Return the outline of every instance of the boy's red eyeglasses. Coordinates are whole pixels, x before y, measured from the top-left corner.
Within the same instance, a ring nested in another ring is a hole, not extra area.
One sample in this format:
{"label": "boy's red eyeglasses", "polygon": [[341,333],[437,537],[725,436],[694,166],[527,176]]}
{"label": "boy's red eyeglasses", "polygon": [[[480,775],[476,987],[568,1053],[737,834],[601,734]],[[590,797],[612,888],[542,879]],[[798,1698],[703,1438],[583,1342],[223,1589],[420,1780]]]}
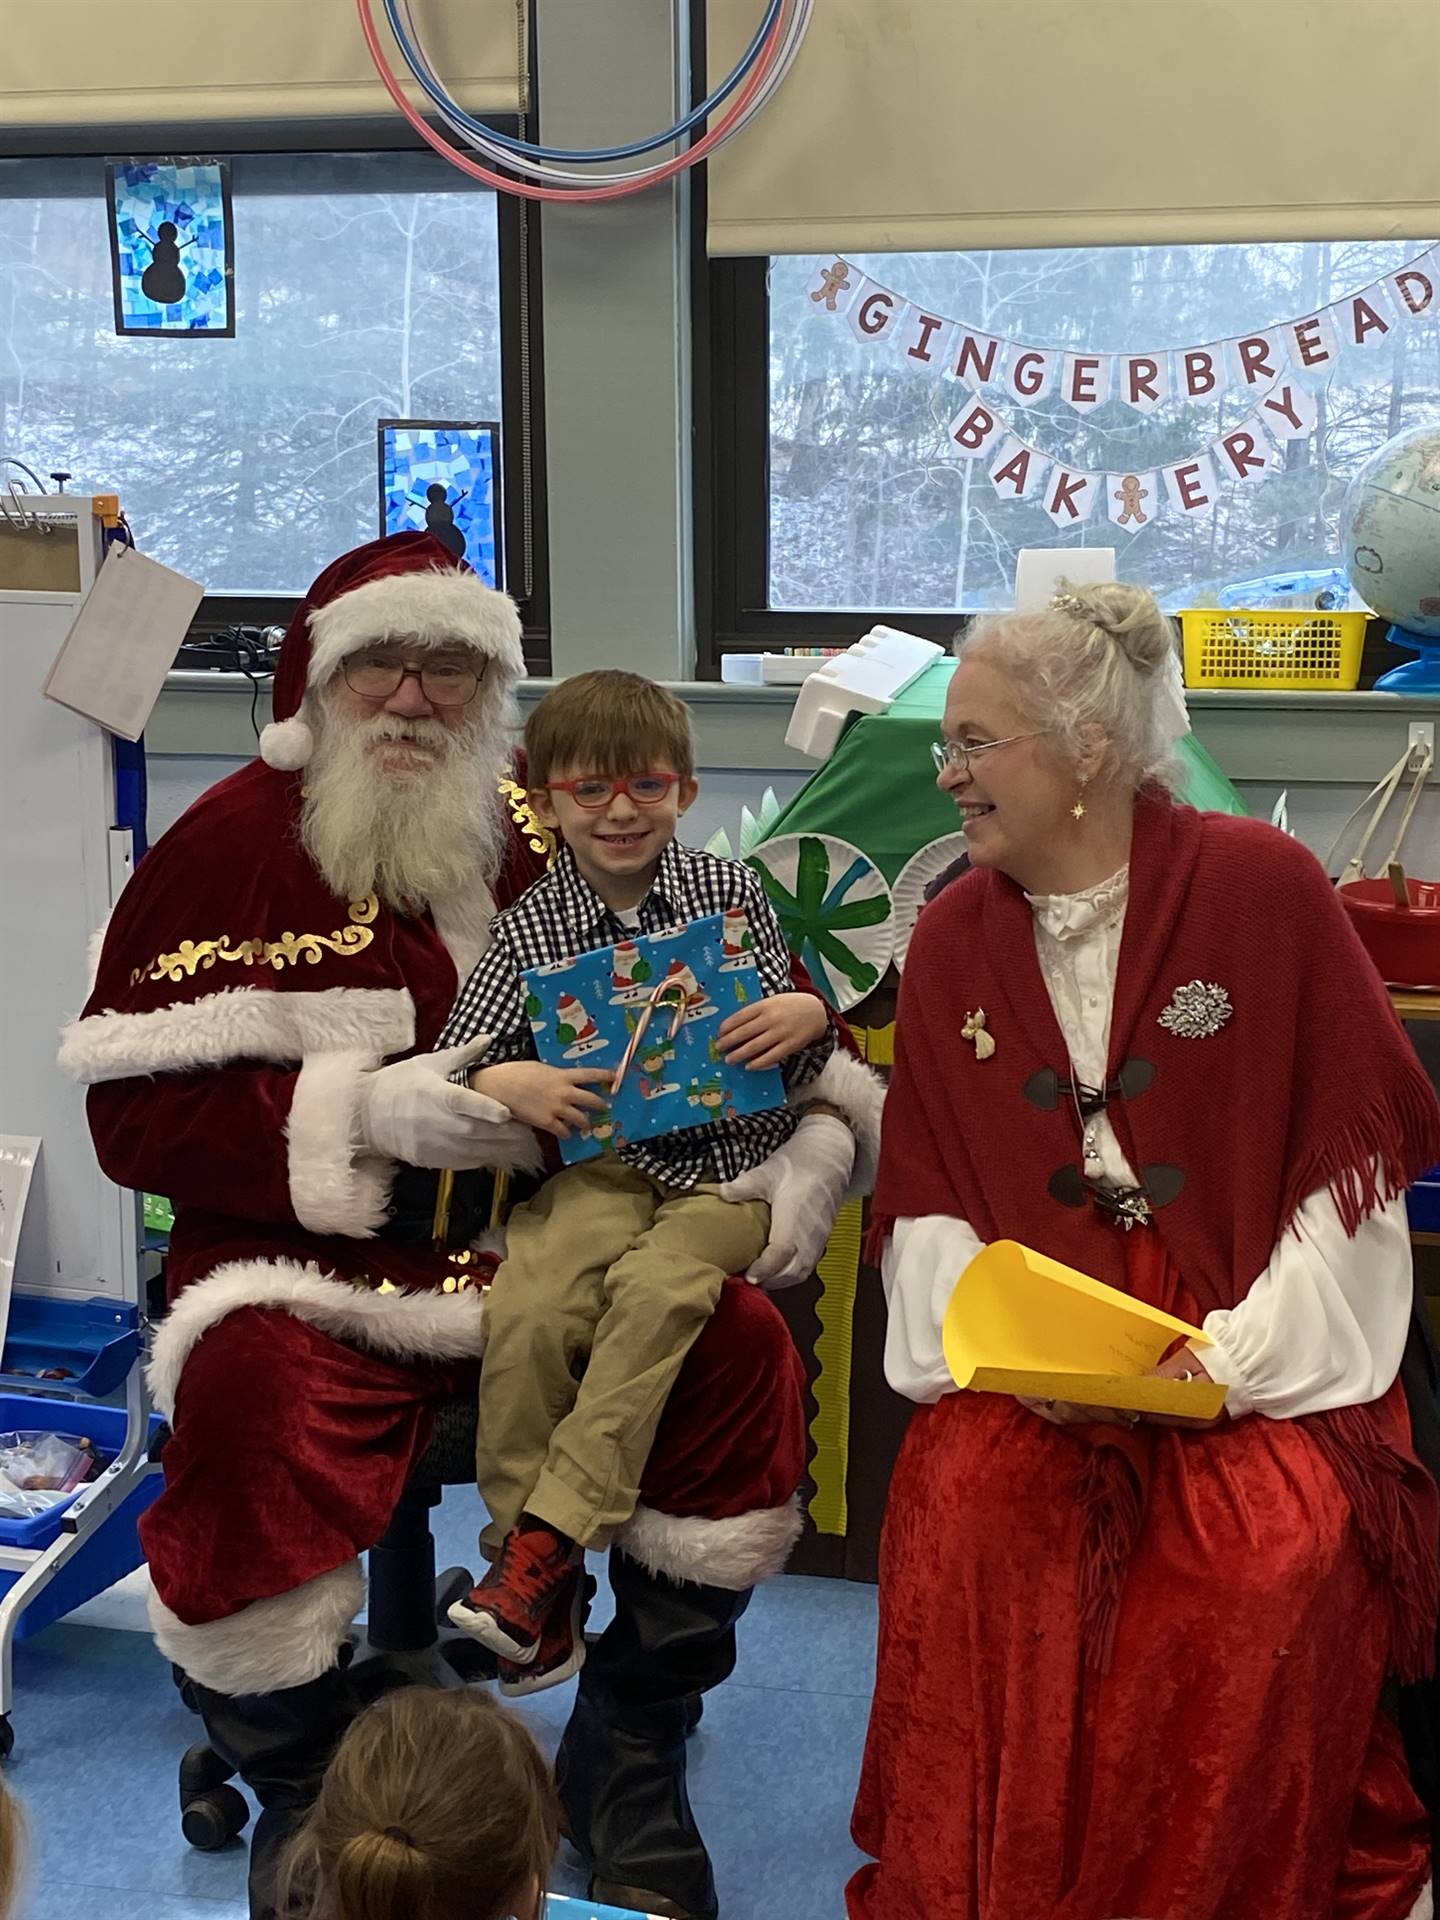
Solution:
{"label": "boy's red eyeglasses", "polygon": [[647,771],[623,776],[592,776],[546,783],[546,790],[568,792],[577,805],[586,809],[597,810],[609,804],[618,792],[623,792],[635,805],[643,807],[653,806],[662,802],[671,787],[683,778],[675,772]]}

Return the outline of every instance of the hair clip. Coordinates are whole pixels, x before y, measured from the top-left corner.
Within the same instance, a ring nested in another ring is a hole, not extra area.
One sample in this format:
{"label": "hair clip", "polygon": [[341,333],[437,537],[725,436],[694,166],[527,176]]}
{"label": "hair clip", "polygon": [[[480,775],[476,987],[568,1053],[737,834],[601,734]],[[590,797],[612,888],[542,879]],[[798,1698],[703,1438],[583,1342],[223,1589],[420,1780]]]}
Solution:
{"label": "hair clip", "polygon": [[1052,610],[1063,612],[1079,617],[1089,617],[1087,606],[1078,595],[1068,592],[1060,592],[1053,596],[1050,603]]}

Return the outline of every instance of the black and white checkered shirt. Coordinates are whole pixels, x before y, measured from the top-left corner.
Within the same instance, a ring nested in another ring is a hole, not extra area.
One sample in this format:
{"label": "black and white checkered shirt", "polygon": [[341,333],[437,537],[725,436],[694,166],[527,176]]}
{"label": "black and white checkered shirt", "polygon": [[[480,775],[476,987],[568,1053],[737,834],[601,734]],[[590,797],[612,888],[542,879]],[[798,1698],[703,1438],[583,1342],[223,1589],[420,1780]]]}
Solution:
{"label": "black and white checkered shirt", "polygon": [[[632,925],[616,917],[581,876],[570,850],[561,844],[553,868],[492,922],[490,947],[463,986],[438,1046],[458,1046],[485,1032],[492,1036],[482,1066],[536,1057],[520,976],[522,971],[615,944],[634,933],[651,934],[694,919],[740,907],[747,913],[762,992],[769,995],[792,990],[790,959],[778,921],[757,876],[746,865],[671,843],[662,855],[656,878]],[[618,1157],[671,1186],[688,1189],[704,1181],[729,1179],[759,1164],[794,1132],[799,1116],[789,1107],[718,1121],[627,1145]],[[834,1021],[820,1040],[781,1064],[787,1088],[815,1079],[836,1048]]]}

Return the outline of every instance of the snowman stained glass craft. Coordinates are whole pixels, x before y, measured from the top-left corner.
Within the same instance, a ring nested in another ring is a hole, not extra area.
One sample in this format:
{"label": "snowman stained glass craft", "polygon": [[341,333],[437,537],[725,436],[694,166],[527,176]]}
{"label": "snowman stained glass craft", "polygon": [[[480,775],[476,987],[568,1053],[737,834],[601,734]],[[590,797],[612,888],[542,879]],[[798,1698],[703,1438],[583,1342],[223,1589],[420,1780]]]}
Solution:
{"label": "snowman stained glass craft", "polygon": [[498,423],[380,420],[378,452],[381,534],[428,530],[457,560],[466,562],[487,586],[503,586],[503,549],[501,539],[501,489]]}
{"label": "snowman stained glass craft", "polygon": [[233,226],[228,162],[206,159],[176,163],[148,160],[121,161],[107,168],[107,193],[116,333],[123,335],[230,338],[235,334]]}

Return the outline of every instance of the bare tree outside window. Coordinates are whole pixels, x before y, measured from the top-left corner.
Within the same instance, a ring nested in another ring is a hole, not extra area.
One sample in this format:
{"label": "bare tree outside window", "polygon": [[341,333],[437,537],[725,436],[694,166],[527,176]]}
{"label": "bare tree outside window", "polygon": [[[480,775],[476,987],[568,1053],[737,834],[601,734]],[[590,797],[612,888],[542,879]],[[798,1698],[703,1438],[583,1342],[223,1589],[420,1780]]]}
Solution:
{"label": "bare tree outside window", "polygon": [[[1000,501],[982,462],[959,459],[945,432],[965,393],[957,381],[909,368],[885,348],[858,343],[842,319],[824,317],[809,297],[812,262],[777,256],[770,275],[770,605],[777,610],[977,610],[1006,603],[1022,546],[1116,546],[1124,576],[1151,586],[1169,607],[1203,603],[1225,585],[1269,572],[1336,565],[1338,512],[1349,476],[1370,453],[1404,427],[1440,417],[1440,324],[1433,313],[1395,326],[1381,347],[1346,346],[1319,398],[1315,431],[1282,449],[1284,469],[1256,485],[1224,484],[1215,511],[1190,517],[1164,512],[1131,536],[1107,522],[1102,506],[1084,528],[1062,534],[1036,502]],[[1125,354],[1186,347],[1252,333],[1302,316],[1363,288],[1425,250],[1413,241],[1054,250],[857,256],[854,265],[903,296],[985,333],[1038,345]],[[1022,438],[1076,470],[1148,470],[1201,450],[1253,410],[1254,396],[1236,395],[1211,403],[1171,401],[1145,416],[1116,399],[1082,417],[1056,395],[1028,409],[1005,397],[1001,407]]]}
{"label": "bare tree outside window", "polygon": [[494,419],[501,417],[499,265],[495,200],[425,154],[243,155],[233,162],[237,329],[235,339],[119,338],[114,334],[103,163],[88,160],[0,161],[0,453],[16,455],[42,474],[69,469],[74,491],[117,490],[142,549],[201,580],[210,592],[299,593],[328,559],[379,532],[376,421],[385,418]]}

